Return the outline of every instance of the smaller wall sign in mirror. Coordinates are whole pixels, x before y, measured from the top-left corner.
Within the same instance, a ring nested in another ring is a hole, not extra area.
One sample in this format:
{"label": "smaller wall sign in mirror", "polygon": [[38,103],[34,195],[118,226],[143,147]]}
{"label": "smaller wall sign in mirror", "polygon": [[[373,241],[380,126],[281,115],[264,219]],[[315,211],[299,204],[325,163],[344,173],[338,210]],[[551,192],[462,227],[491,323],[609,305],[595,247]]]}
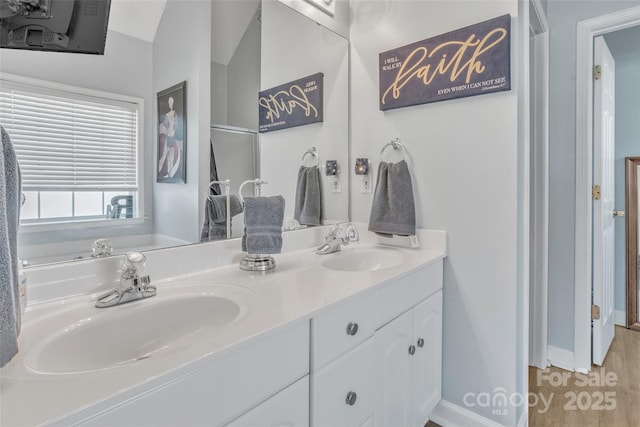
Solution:
{"label": "smaller wall sign in mirror", "polygon": [[388,110],[403,107],[510,90],[511,86],[510,75],[510,15],[505,15],[490,20],[384,52],[379,54],[379,74],[380,110]]}
{"label": "smaller wall sign in mirror", "polygon": [[157,182],[178,183],[186,183],[186,80],[160,92],[157,94],[158,124],[157,136],[158,154]]}
{"label": "smaller wall sign in mirror", "polygon": [[323,121],[323,73],[316,74],[306,77],[269,89],[260,92],[258,101],[259,107],[259,132],[263,133],[283,129],[300,126]]}

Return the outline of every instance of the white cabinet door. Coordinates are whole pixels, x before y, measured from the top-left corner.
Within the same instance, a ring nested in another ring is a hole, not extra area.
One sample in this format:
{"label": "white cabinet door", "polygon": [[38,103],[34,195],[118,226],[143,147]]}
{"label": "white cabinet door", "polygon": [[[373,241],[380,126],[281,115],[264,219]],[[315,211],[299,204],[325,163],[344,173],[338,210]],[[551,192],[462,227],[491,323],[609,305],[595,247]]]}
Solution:
{"label": "white cabinet door", "polygon": [[413,341],[412,336],[413,312],[408,311],[377,331],[374,336],[375,348],[376,399],[374,407],[374,425],[380,427],[411,426],[414,418],[412,409],[413,405],[412,392],[413,388],[412,375],[412,356],[409,352],[409,348]]}
{"label": "white cabinet door", "polygon": [[305,377],[283,390],[227,425],[227,427],[306,427],[309,425],[309,376]]}
{"label": "white cabinet door", "polygon": [[373,337],[366,341],[316,372],[312,372],[311,401],[311,426],[316,427],[334,427],[343,426],[356,427],[365,425],[372,416],[375,396],[374,361],[374,348]]}
{"label": "white cabinet door", "polygon": [[424,426],[429,419],[429,415],[441,399],[442,336],[442,290],[418,305],[413,310],[414,325],[413,323],[414,339],[413,344],[417,347],[413,360],[413,386],[414,419],[413,426]]}

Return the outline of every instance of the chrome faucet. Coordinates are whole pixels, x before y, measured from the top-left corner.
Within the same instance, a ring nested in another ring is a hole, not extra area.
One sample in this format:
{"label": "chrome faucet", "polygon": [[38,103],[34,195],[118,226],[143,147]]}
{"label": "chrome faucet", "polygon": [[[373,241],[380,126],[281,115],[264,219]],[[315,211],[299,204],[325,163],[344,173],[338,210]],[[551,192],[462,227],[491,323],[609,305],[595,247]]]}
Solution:
{"label": "chrome faucet", "polygon": [[121,265],[121,271],[120,284],[118,289],[114,289],[100,296],[97,300],[95,306],[99,308],[103,308],[110,307],[145,298],[155,296],[157,292],[156,287],[150,284],[150,279],[148,275],[142,276],[140,273],[146,262],[146,258],[142,253],[136,252],[128,252],[125,256]]}
{"label": "chrome faucet", "polygon": [[92,245],[91,256],[92,258],[96,258],[108,256],[111,256],[113,251],[111,243],[108,239],[99,239],[94,241]]}
{"label": "chrome faucet", "polygon": [[359,240],[359,235],[355,225],[348,223],[340,223],[334,225],[330,228],[329,232],[325,238],[325,243],[316,249],[315,253],[319,255],[324,255],[340,251],[343,246]]}

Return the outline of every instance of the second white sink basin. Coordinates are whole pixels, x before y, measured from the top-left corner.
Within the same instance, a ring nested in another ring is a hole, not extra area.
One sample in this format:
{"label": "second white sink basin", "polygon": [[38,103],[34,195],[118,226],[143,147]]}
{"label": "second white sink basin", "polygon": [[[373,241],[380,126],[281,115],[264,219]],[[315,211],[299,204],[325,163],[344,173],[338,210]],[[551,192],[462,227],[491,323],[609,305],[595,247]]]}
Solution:
{"label": "second white sink basin", "polygon": [[[41,343],[31,350],[25,360],[26,367],[32,371],[50,374],[81,373],[112,368],[177,350],[217,332],[239,319],[248,309],[241,299],[213,292],[162,294],[163,289],[159,287],[158,296],[104,309],[91,309],[89,316],[86,308],[79,309],[75,321],[61,325]],[[61,314],[59,321],[63,323],[72,316],[74,309]]]}
{"label": "second white sink basin", "polygon": [[355,248],[341,251],[333,254],[327,255],[327,259],[321,261],[321,265],[326,268],[339,271],[375,271],[394,267],[399,265],[403,262],[402,251],[398,249],[390,247],[379,246],[374,248]]}

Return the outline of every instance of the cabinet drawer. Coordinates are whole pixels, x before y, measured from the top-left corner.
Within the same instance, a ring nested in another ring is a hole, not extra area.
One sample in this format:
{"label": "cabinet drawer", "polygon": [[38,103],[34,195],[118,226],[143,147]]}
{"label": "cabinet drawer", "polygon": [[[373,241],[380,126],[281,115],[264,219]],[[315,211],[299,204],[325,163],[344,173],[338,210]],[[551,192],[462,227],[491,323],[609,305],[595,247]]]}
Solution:
{"label": "cabinet drawer", "polygon": [[312,357],[312,369],[317,370],[329,362],[372,336],[375,329],[373,306],[373,293],[369,292],[364,295],[355,297],[340,305],[324,312],[312,319],[311,323]]}
{"label": "cabinet drawer", "polygon": [[374,396],[374,351],[373,338],[371,338],[315,373],[311,374],[311,427],[338,426],[360,426],[364,424],[372,417]]}
{"label": "cabinet drawer", "polygon": [[393,282],[388,284],[377,290],[375,297],[376,316],[375,323],[375,330],[386,324],[414,306],[419,302],[434,294],[443,287],[443,262],[440,261],[436,263],[421,269]]}

